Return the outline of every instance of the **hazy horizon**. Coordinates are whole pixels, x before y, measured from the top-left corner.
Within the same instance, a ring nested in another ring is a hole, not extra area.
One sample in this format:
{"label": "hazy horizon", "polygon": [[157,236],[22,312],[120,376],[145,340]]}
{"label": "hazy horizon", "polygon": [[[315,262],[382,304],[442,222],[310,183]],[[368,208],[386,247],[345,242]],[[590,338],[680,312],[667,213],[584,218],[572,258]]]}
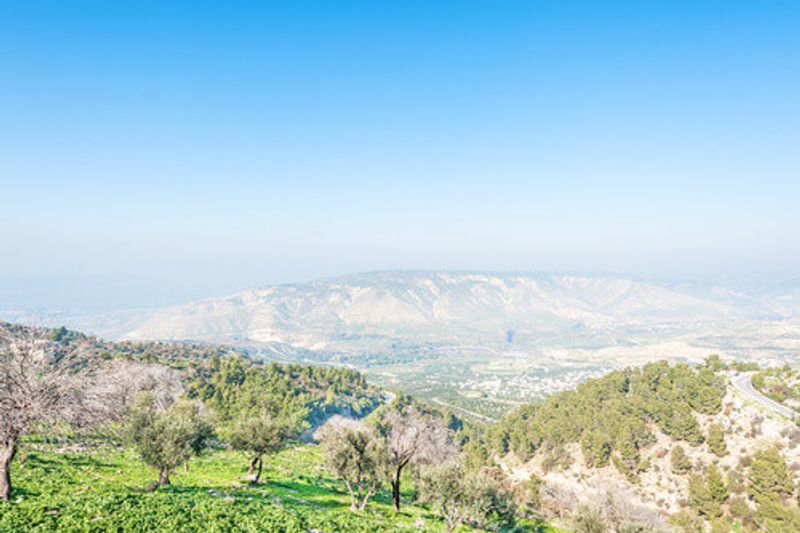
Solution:
{"label": "hazy horizon", "polygon": [[0,250],[0,307],[135,307],[174,304],[259,286],[386,269],[437,270],[616,272],[682,280],[769,278],[800,273],[800,127],[800,4],[785,2],[708,2],[682,3],[506,2],[406,2],[400,3],[316,2],[201,5],[194,3],[57,3],[7,2],[0,9]]}
{"label": "hazy horizon", "polygon": [[98,294],[108,287],[101,284],[110,280],[87,280],[87,284],[92,284],[95,292],[80,294],[71,291],[86,290],[81,283],[61,283],[61,287],[67,286],[67,290],[60,292],[52,287],[40,287],[43,296],[40,300],[28,294],[16,304],[12,298],[0,300],[0,312],[17,311],[49,312],[56,311],[122,311],[165,307],[230,296],[242,292],[264,288],[286,286],[302,286],[314,282],[370,276],[383,273],[416,274],[442,273],[449,274],[471,274],[492,276],[563,275],[582,277],[628,278],[657,284],[695,286],[699,289],[725,289],[757,297],[772,291],[779,291],[782,285],[788,283],[791,289],[800,286],[800,275],[792,273],[766,274],[753,272],[720,274],[693,277],[653,275],[631,272],[611,271],[538,270],[444,269],[394,269],[390,268],[365,271],[342,272],[305,278],[290,279],[236,286],[225,279],[220,285],[228,285],[215,292],[204,292],[187,290],[182,293],[173,287],[167,288],[155,286],[138,298],[120,298],[103,300]]}

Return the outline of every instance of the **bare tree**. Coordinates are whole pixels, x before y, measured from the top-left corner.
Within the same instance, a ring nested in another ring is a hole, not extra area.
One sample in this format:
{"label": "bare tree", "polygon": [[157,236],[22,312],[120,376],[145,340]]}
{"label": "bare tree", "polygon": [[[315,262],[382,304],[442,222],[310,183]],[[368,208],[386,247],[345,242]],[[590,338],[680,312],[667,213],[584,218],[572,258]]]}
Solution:
{"label": "bare tree", "polygon": [[415,466],[437,464],[445,461],[455,456],[457,451],[442,420],[421,413],[413,407],[408,407],[402,411],[392,411],[384,418],[389,427],[387,438],[387,444],[391,474],[392,497],[395,510],[399,512],[401,504],[401,478],[404,468],[410,464]]}
{"label": "bare tree", "polygon": [[575,505],[578,500],[577,494],[572,490],[562,484],[545,481],[540,488],[539,494],[541,510],[548,515],[556,517],[565,517]]}
{"label": "bare tree", "polygon": [[113,360],[93,372],[92,381],[85,386],[84,403],[97,421],[120,422],[124,420],[138,398],[145,392],[151,397],[156,409],[164,411],[181,396],[183,389],[180,374],[176,371],[163,365],[122,360]]}
{"label": "bare tree", "polygon": [[21,436],[42,427],[61,421],[80,422],[86,419],[90,414],[81,401],[81,391],[79,379],[87,363],[80,343],[58,343],[44,337],[42,330],[0,323],[0,499],[8,500],[11,495],[10,465],[17,452]]}

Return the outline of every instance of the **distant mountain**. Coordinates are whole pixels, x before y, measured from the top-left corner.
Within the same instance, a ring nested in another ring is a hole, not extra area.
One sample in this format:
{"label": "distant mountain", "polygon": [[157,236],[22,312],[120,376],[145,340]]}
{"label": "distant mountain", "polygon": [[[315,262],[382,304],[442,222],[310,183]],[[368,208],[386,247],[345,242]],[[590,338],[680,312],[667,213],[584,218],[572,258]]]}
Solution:
{"label": "distant mountain", "polygon": [[621,275],[503,274],[463,272],[401,272],[389,271],[338,277],[305,283],[275,286],[158,310],[121,335],[124,340],[186,340],[259,346],[278,343],[309,350],[324,350],[348,345],[350,349],[369,349],[381,340],[448,342],[512,342],[517,339],[572,331],[586,337],[623,331],[667,327],[680,330],[708,323],[730,322],[753,314],[752,301],[744,296],[725,292],[700,294],[696,291]]}
{"label": "distant mountain", "polygon": [[656,360],[699,361],[711,354],[765,364],[798,363],[800,348],[800,279],[788,278],[761,284],[718,285],[666,282],[625,275],[586,275],[551,273],[416,272],[387,271],[343,276],[303,283],[272,286],[165,308],[113,312],[0,310],[0,319],[83,330],[110,340],[161,340],[234,346],[256,356],[274,360],[349,365],[365,371],[374,382],[480,417],[496,418],[520,402],[543,397],[614,369]]}

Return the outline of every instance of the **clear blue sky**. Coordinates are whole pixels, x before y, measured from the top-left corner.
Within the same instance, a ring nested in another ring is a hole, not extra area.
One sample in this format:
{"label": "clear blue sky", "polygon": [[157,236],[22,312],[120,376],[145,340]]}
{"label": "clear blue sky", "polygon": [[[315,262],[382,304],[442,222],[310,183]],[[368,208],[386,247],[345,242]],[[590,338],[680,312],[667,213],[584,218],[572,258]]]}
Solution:
{"label": "clear blue sky", "polygon": [[800,270],[800,1],[467,1],[321,2],[3,1],[0,8],[0,306],[141,305],[169,303],[261,285],[347,272],[388,268],[613,271],[684,277],[729,272],[793,273]]}

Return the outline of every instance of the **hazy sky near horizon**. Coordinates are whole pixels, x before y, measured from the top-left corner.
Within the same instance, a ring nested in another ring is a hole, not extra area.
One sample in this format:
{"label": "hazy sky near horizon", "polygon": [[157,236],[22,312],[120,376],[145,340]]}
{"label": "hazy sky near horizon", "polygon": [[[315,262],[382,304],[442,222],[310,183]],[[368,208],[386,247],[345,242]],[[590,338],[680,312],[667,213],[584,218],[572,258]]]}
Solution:
{"label": "hazy sky near horizon", "polygon": [[611,271],[685,277],[747,272],[800,273],[800,1],[683,1],[625,2],[523,1],[266,2],[44,1],[0,2],[0,307],[161,305],[266,284],[380,268]]}

